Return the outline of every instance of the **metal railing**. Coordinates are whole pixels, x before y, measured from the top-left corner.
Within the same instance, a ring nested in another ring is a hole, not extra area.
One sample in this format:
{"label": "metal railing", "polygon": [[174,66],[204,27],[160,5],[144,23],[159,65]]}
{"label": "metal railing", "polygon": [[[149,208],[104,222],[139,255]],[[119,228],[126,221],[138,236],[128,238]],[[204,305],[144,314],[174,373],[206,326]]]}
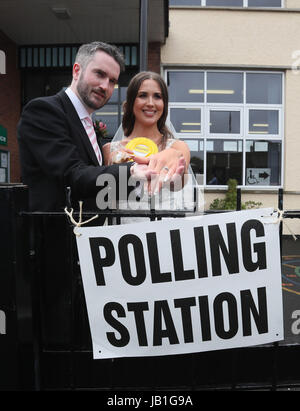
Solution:
{"label": "metal railing", "polygon": [[[0,279],[0,310],[6,313],[7,334],[0,337],[0,389],[41,390],[69,390],[90,389],[103,391],[112,390],[150,391],[173,390],[195,391],[204,390],[275,390],[300,388],[300,374],[298,363],[300,344],[277,343],[260,346],[172,356],[135,358],[124,358],[108,360],[93,360],[89,326],[73,227],[64,213],[30,213],[26,211],[27,192],[25,187],[6,187],[0,188],[0,206],[1,230],[3,246],[0,264],[2,275]],[[182,213],[163,213],[159,215],[153,211],[135,213],[153,220],[171,216],[182,217]],[[125,212],[107,212],[102,215],[110,220],[129,214]],[[283,218],[300,218],[300,211],[285,211]],[[278,208],[283,209],[283,190],[278,192]],[[237,209],[241,208],[241,192],[237,194]]]}

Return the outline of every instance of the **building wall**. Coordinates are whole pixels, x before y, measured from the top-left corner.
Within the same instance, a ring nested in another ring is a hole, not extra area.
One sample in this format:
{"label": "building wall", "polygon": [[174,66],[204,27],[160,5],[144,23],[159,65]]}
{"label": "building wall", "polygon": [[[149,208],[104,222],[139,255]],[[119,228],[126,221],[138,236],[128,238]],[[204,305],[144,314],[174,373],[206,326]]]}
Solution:
{"label": "building wall", "polygon": [[284,187],[286,191],[300,190],[300,135],[300,72],[295,73],[291,70],[286,70],[286,88],[285,92],[286,96],[285,107],[285,183]]}
{"label": "building wall", "polygon": [[19,154],[17,141],[16,128],[20,115],[21,98],[20,85],[20,73],[17,67],[17,46],[0,31],[0,50],[4,51],[6,55],[6,74],[0,76],[0,124],[7,129],[7,146],[3,145],[0,145],[0,149],[7,150],[10,152],[10,182],[20,182],[20,177]]}
{"label": "building wall", "polygon": [[[270,10],[232,9],[179,8],[170,10],[170,27],[169,36],[161,51],[161,58],[163,70],[169,67],[188,68],[230,68],[245,69],[249,68],[260,69],[277,69],[285,72],[285,81],[284,90],[285,94],[284,145],[284,209],[300,209],[300,72],[296,68],[297,63],[300,69],[300,0],[287,0],[285,5],[292,10],[282,9]],[[260,190],[253,192],[243,192],[243,201],[251,200],[261,201],[264,206],[277,207],[278,201],[277,193],[272,191]],[[206,209],[214,198],[221,197],[224,193],[216,190],[206,192]],[[300,233],[300,223],[293,222]]]}
{"label": "building wall", "polygon": [[219,9],[202,9],[170,9],[170,32],[167,42],[162,48],[161,56],[163,64],[235,65],[241,67],[248,66],[292,66],[292,52],[300,48],[299,38],[300,30],[300,11],[289,12],[282,10],[270,11],[243,9]]}
{"label": "building wall", "polygon": [[161,48],[161,44],[157,42],[152,42],[154,43],[149,43],[148,48],[148,70],[160,73],[160,69],[161,57],[160,52]]}
{"label": "building wall", "polygon": [[299,8],[299,0],[285,0],[285,7],[288,8]]}

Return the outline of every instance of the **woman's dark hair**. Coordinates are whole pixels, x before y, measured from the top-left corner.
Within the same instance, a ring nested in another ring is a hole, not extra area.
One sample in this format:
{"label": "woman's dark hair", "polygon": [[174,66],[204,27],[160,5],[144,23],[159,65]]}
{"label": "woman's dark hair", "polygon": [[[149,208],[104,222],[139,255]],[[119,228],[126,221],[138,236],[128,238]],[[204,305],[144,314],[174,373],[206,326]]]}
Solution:
{"label": "woman's dark hair", "polygon": [[165,145],[166,140],[169,138],[175,138],[165,124],[168,113],[168,90],[165,82],[161,76],[157,73],[149,71],[145,71],[139,73],[132,78],[128,86],[126,100],[123,107],[124,113],[122,122],[122,126],[124,131],[124,136],[129,136],[134,128],[135,118],[133,111],[134,103],[142,82],[146,80],[151,79],[155,81],[159,84],[161,90],[164,106],[163,113],[159,120],[157,125],[160,132],[163,136],[162,144]]}

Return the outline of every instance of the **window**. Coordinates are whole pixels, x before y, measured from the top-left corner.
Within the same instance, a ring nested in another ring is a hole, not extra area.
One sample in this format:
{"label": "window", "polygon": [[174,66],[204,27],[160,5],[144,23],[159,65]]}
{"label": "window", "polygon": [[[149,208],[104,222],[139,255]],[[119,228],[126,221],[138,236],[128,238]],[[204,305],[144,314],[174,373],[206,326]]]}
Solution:
{"label": "window", "polygon": [[169,6],[205,6],[228,7],[258,7],[256,8],[262,7],[266,8],[267,7],[279,7],[279,8],[283,7],[283,0],[169,0]]}
{"label": "window", "polygon": [[228,6],[239,7],[243,7],[243,0],[206,0],[206,6]]}
{"label": "window", "polygon": [[[79,45],[63,45],[58,47],[50,45],[46,46],[36,45],[38,46],[19,46],[19,67],[22,69],[57,67],[62,68],[72,66],[79,48]],[[123,54],[124,55],[126,68],[131,67],[137,68],[139,63],[138,50],[138,45],[118,45],[118,47]]]}
{"label": "window", "polygon": [[182,76],[181,72],[172,72],[172,71],[168,73],[168,82],[172,84],[177,84],[177,87],[170,88],[169,93],[169,97],[170,101],[177,102],[204,102],[204,72],[186,71],[185,82],[187,83],[182,83]]}
{"label": "window", "polygon": [[239,71],[169,70],[166,74],[169,90],[169,118],[178,136],[187,142],[191,151],[191,164],[195,173],[202,174],[205,186],[225,186],[229,178],[235,178],[240,186],[251,187],[259,186],[268,187],[274,186],[278,187],[282,185],[282,162],[283,122],[283,73],[277,72]]}
{"label": "window", "polygon": [[169,5],[172,6],[202,6],[202,1],[204,0],[169,0]]}
{"label": "window", "polygon": [[221,110],[209,110],[209,134],[222,134],[226,135],[231,134],[241,134],[240,119],[240,111],[236,110]]}
{"label": "window", "polygon": [[248,7],[282,7],[282,0],[248,0]]}
{"label": "window", "polygon": [[187,107],[185,108],[172,108],[170,111],[170,118],[171,122],[175,129],[177,133],[196,133],[201,134],[201,108],[191,108]]}
{"label": "window", "polygon": [[0,183],[9,183],[10,179],[9,173],[10,165],[10,155],[9,151],[4,150],[0,150]]}
{"label": "window", "polygon": [[44,68],[57,67],[62,68],[67,67],[71,67],[75,59],[76,54],[78,50],[79,46],[62,46],[58,47],[54,46],[21,46],[19,49],[19,65],[21,69]]}
{"label": "window", "polygon": [[281,185],[281,143],[277,141],[255,140],[247,141],[246,154],[246,185],[251,186],[264,185],[277,186]]}
{"label": "window", "polygon": [[280,79],[282,74],[266,74],[258,73],[260,74],[252,73],[248,73],[246,81],[247,81],[247,87],[246,102],[256,104],[281,104],[282,100],[282,88]]}
{"label": "window", "polygon": [[233,73],[211,72],[207,72],[207,102],[212,103],[242,103],[243,99],[243,77],[242,73]]}
{"label": "window", "polygon": [[[202,176],[203,176],[204,172],[204,141],[202,140],[190,139],[183,139],[185,138],[181,139],[188,145],[190,150],[191,156],[190,164],[195,174]],[[200,183],[199,179],[198,182]]]}
{"label": "window", "polygon": [[249,109],[249,113],[248,130],[248,134],[260,134],[275,135],[279,135],[279,111],[277,110],[253,109]]}
{"label": "window", "polygon": [[229,178],[235,178],[240,186],[242,183],[242,176],[243,172],[242,163],[243,154],[242,145],[242,141],[234,140],[207,140],[207,185],[226,185]]}

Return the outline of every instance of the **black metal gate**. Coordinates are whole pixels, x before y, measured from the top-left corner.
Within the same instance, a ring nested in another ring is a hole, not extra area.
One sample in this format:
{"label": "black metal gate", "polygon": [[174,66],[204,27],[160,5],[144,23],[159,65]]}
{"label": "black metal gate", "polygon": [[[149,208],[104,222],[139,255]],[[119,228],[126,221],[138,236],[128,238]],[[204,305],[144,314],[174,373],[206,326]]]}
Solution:
{"label": "black metal gate", "polygon": [[[73,228],[63,213],[26,213],[27,192],[25,186],[0,186],[1,261],[0,292],[0,316],[3,312],[6,319],[6,334],[0,332],[0,389],[37,390],[77,390],[84,389],[104,391],[115,390],[143,391],[172,390],[177,391],[265,389],[269,390],[300,389],[300,373],[299,364],[300,344],[295,333],[295,341],[288,341],[260,346],[163,357],[123,358],[93,361],[89,326]],[[284,218],[300,218],[300,212],[284,212]],[[282,189],[279,193],[279,208],[283,208],[283,194]],[[299,294],[298,298],[294,311],[299,312]],[[150,213],[151,219],[163,217]],[[281,236],[283,250],[285,246],[285,238]],[[240,195],[238,195],[237,209],[239,209]]]}

